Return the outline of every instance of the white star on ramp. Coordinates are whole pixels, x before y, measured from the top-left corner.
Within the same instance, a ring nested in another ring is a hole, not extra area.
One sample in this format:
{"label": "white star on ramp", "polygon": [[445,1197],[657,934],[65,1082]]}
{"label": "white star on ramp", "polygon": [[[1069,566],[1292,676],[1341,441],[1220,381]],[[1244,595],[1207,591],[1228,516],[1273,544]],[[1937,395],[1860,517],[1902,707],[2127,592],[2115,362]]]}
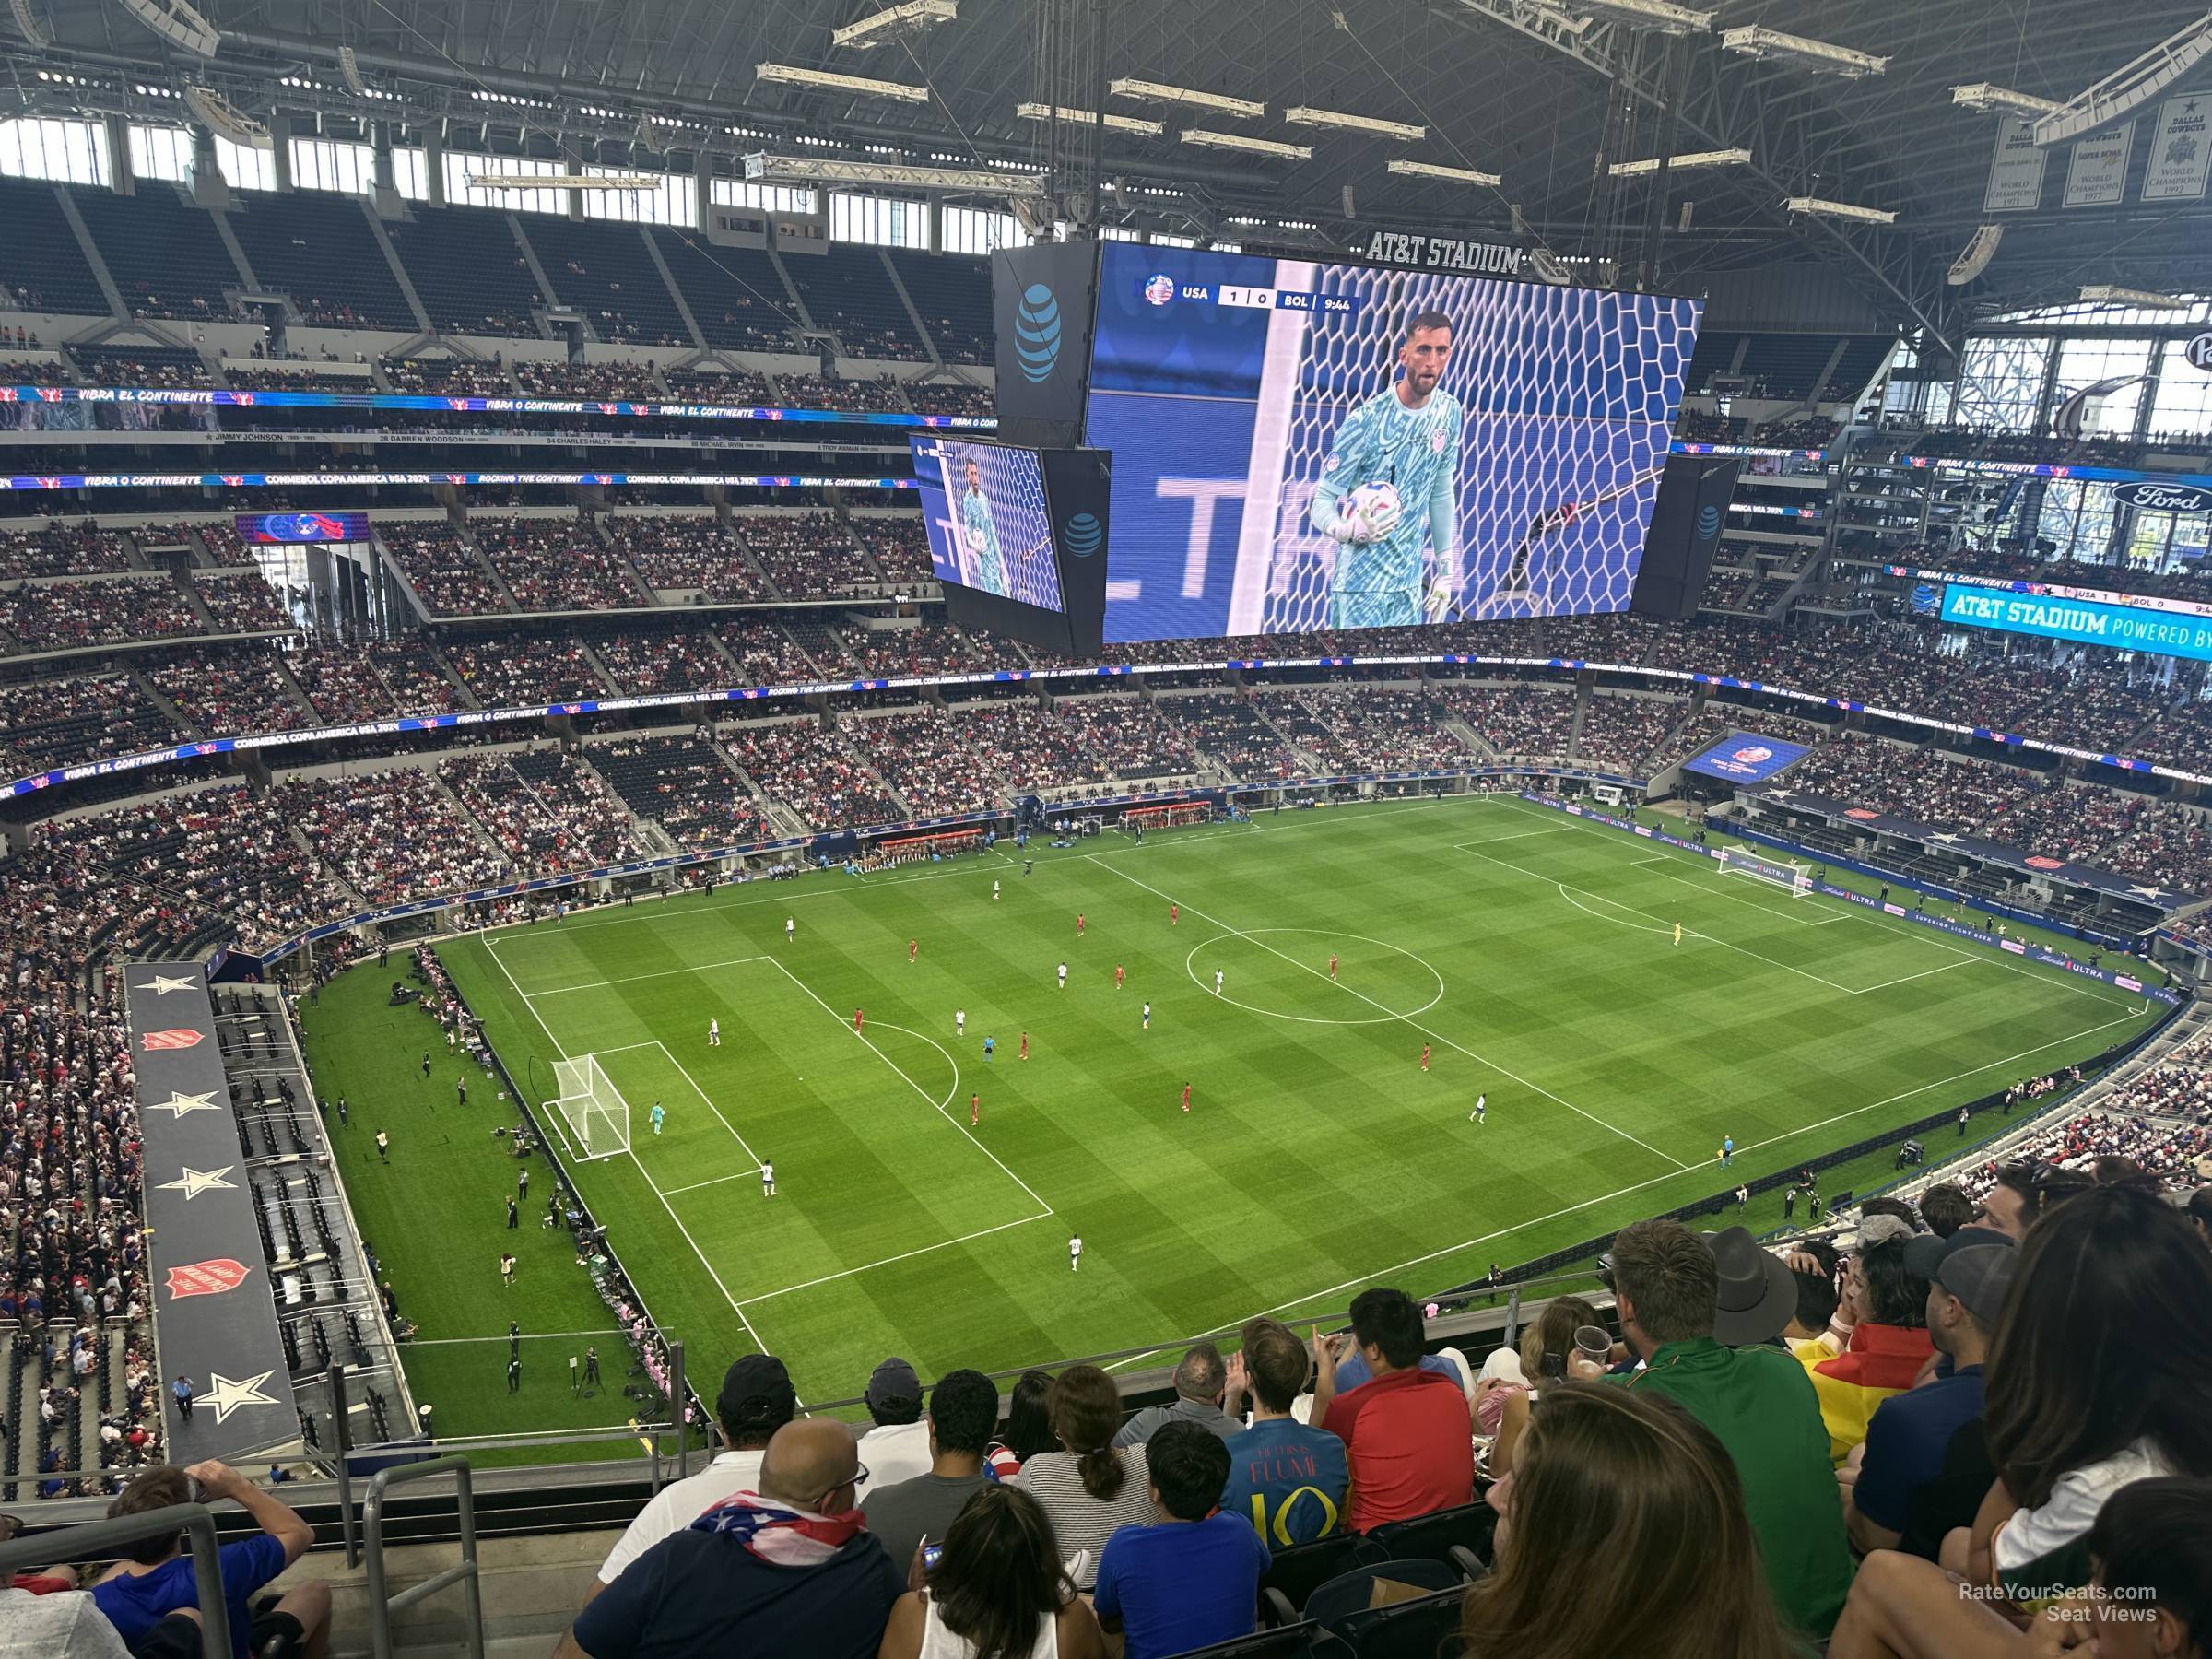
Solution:
{"label": "white star on ramp", "polygon": [[273,1371],[265,1370],[257,1375],[242,1380],[229,1379],[218,1372],[210,1371],[211,1387],[196,1396],[195,1403],[214,1406],[218,1426],[223,1424],[232,1411],[250,1405],[276,1406],[278,1402],[261,1391],[261,1386],[273,1374]]}
{"label": "white star on ramp", "polygon": [[2132,894],[2156,900],[2162,898],[2164,889],[2149,886],[2131,886],[2128,890]]}
{"label": "white star on ramp", "polygon": [[225,1179],[235,1166],[224,1166],[213,1171],[200,1171],[185,1166],[179,1179],[159,1184],[159,1190],[181,1190],[187,1203],[207,1190],[221,1189],[235,1190],[235,1183]]}
{"label": "white star on ramp", "polygon": [[132,986],[133,990],[151,993],[158,995],[164,995],[173,991],[188,991],[195,988],[196,982],[193,978],[163,976],[158,974],[152,983],[141,983]]}
{"label": "white star on ramp", "polygon": [[1927,840],[1932,842],[1949,843],[1959,841],[1961,838],[1955,833],[1946,832],[1940,832],[1930,835]]}
{"label": "white star on ramp", "polygon": [[213,1102],[213,1090],[195,1094],[173,1091],[167,1100],[150,1103],[148,1110],[169,1110],[178,1118],[191,1112],[221,1110]]}

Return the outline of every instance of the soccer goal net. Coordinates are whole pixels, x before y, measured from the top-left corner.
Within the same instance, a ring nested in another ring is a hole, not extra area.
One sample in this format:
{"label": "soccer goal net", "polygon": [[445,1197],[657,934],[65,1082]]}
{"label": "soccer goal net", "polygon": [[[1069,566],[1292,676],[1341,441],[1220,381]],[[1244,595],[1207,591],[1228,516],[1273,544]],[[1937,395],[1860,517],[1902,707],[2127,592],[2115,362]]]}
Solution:
{"label": "soccer goal net", "polygon": [[628,1103],[609,1081],[594,1054],[556,1062],[554,1066],[558,1093],[551,1105],[567,1125],[583,1160],[594,1160],[630,1150],[630,1116]]}
{"label": "soccer goal net", "polygon": [[[1331,627],[1332,575],[1346,548],[1310,527],[1310,503],[1345,422],[1356,408],[1389,390],[1409,323],[1438,310],[1454,321],[1451,363],[1441,386],[1465,406],[1459,477],[1454,480],[1461,584],[1449,607],[1452,620],[1626,609],[1670,441],[1670,408],[1695,340],[1692,307],[1587,288],[1284,260],[1277,265],[1277,288],[1312,292],[1312,307],[1277,308],[1269,323],[1229,633],[1300,631]],[[1427,551],[1424,505],[1411,503],[1405,535]]]}
{"label": "soccer goal net", "polygon": [[1794,898],[1809,898],[1815,889],[1812,875],[1805,865],[1763,858],[1731,845],[1721,850],[1720,871],[1723,875],[1741,875],[1782,888]]}

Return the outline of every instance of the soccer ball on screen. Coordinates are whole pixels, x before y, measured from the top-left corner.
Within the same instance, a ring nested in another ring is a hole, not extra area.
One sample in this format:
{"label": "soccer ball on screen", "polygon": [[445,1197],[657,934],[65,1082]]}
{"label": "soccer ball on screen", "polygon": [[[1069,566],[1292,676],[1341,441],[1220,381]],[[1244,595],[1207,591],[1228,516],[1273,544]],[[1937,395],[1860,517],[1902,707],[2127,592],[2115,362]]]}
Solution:
{"label": "soccer ball on screen", "polygon": [[1363,543],[1385,536],[1396,526],[1402,514],[1401,498],[1394,483],[1384,481],[1361,485],[1338,500],[1338,521],[1348,540]]}

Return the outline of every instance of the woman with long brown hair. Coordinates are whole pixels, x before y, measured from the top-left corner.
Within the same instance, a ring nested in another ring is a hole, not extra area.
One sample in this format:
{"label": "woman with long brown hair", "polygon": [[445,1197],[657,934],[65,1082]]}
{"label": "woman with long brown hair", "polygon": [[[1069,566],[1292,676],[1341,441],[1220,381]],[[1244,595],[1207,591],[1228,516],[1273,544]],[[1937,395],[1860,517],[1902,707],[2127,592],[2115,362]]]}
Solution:
{"label": "woman with long brown hair", "polygon": [[1120,1396],[1112,1379],[1094,1365],[1072,1366],[1053,1382],[1047,1393],[1047,1412],[1061,1450],[1040,1453],[1029,1458],[1010,1481],[1037,1499],[1050,1517],[1064,1552],[1088,1554],[1076,1576],[1079,1588],[1091,1589],[1106,1538],[1123,1524],[1151,1524],[1159,1518],[1147,1494],[1147,1475],[1143,1448],[1115,1449],[1111,1443],[1123,1420]]}
{"label": "woman with long brown hair", "polygon": [[924,1584],[895,1603],[877,1659],[1105,1659],[1105,1645],[1095,1617],[1065,1571],[1054,1530],[1042,1507],[1026,1492],[1006,1484],[988,1484],[971,1496],[946,1532],[940,1556],[925,1571]]}
{"label": "woman with long brown hair", "polygon": [[1467,1591],[1462,1625],[1468,1659],[1586,1659],[1593,1654],[1632,1651],[1641,1659],[1793,1659],[1804,1650],[1785,1631],[1769,1594],[1735,1465],[1712,1432],[1669,1399],[1596,1382],[1554,1383],[1544,1390],[1517,1448],[1513,1473],[1492,1495],[1500,1512],[1493,1571]]}

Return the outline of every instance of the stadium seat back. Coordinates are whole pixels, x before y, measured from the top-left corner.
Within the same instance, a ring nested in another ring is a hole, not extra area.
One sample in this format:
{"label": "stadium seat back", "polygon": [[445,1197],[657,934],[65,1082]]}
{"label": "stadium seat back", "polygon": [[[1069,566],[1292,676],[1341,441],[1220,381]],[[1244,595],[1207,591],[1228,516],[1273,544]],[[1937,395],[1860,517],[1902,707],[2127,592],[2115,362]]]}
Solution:
{"label": "stadium seat back", "polygon": [[1342,1533],[1312,1542],[1277,1551],[1262,1582],[1261,1591],[1278,1590],[1295,1608],[1302,1609],[1308,1595],[1319,1585],[1364,1564],[1378,1563],[1388,1559],[1387,1551],[1358,1534]]}
{"label": "stadium seat back", "polygon": [[1492,1559],[1492,1545],[1497,1514],[1486,1502],[1478,1501],[1421,1517],[1376,1528],[1369,1536],[1372,1542],[1382,1546],[1394,1561],[1423,1559],[1448,1562],[1453,1547],[1465,1547],[1486,1565]]}
{"label": "stadium seat back", "polygon": [[1313,1641],[1319,1630],[1311,1623],[1297,1623],[1178,1654],[1175,1659],[1307,1659],[1313,1651]]}
{"label": "stadium seat back", "polygon": [[1354,1618],[1382,1610],[1371,1608],[1376,1583],[1382,1579],[1425,1591],[1441,1593],[1461,1587],[1461,1575],[1450,1566],[1426,1559],[1364,1564],[1313,1588],[1302,1609],[1308,1620],[1350,1640]]}
{"label": "stadium seat back", "polygon": [[1457,1652],[1464,1587],[1456,1586],[1425,1597],[1387,1607],[1352,1614],[1337,1625],[1335,1633],[1359,1659],[1440,1659],[1440,1653]]}

